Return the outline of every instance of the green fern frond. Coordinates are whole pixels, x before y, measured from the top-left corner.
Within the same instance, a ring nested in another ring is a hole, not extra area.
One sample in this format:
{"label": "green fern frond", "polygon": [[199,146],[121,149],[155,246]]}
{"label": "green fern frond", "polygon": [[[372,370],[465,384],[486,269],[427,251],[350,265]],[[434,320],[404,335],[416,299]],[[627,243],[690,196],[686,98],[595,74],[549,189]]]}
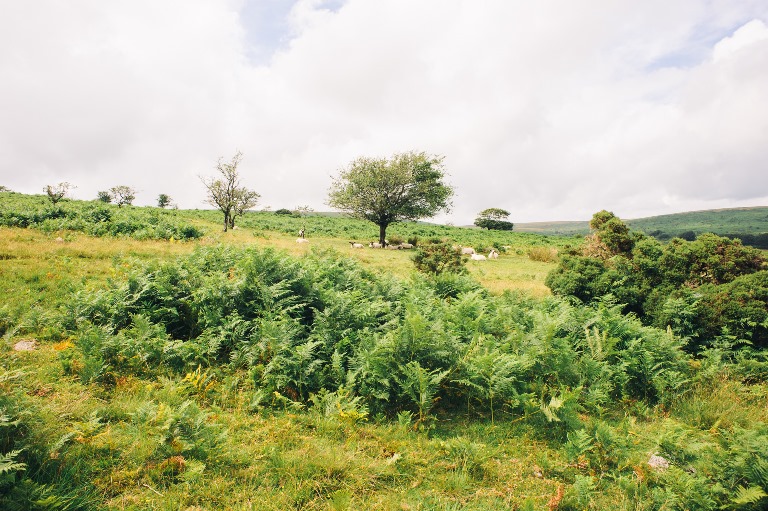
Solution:
{"label": "green fern frond", "polygon": [[26,468],[26,464],[21,462],[16,461],[16,457],[21,453],[21,450],[15,450],[6,454],[0,453],[0,476],[25,470]]}
{"label": "green fern frond", "polygon": [[760,486],[753,486],[746,488],[739,485],[736,495],[731,503],[737,506],[753,505],[768,497],[768,494]]}

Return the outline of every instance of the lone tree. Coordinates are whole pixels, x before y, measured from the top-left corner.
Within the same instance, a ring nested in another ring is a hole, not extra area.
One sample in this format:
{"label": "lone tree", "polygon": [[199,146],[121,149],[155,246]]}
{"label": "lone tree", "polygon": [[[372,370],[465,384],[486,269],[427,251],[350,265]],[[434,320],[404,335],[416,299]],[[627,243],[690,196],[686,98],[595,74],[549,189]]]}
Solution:
{"label": "lone tree", "polygon": [[240,178],[237,168],[242,159],[242,153],[238,151],[229,163],[225,162],[220,158],[217,164],[216,168],[221,176],[209,178],[200,177],[208,192],[207,203],[218,208],[223,213],[224,233],[230,228],[234,228],[235,216],[243,215],[246,210],[250,209],[256,205],[261,195],[240,185]]}
{"label": "lone tree", "polygon": [[445,175],[443,167],[443,157],[430,156],[425,153],[407,152],[393,155],[390,159],[361,157],[351,162],[347,168],[343,169],[333,183],[329,192],[328,205],[349,213],[354,217],[368,220],[379,226],[379,241],[384,247],[387,227],[391,224],[400,221],[430,218],[442,210],[448,211],[451,205],[450,200],[453,194],[453,188],[443,182]]}
{"label": "lone tree", "polygon": [[514,226],[512,222],[506,221],[510,214],[508,211],[498,208],[489,208],[480,212],[474,222],[475,225],[479,227],[491,230],[513,230]]}
{"label": "lone tree", "polygon": [[55,185],[48,185],[43,188],[46,193],[48,198],[54,206],[67,195],[70,189],[75,188],[74,186],[67,182],[62,182]]}
{"label": "lone tree", "polygon": [[132,203],[135,199],[136,191],[134,188],[124,185],[119,185],[109,189],[110,196],[113,202],[119,207],[123,205],[132,205]]}
{"label": "lone tree", "polygon": [[97,200],[104,203],[110,203],[112,202],[112,198],[111,194],[107,191],[98,191],[97,196]]}
{"label": "lone tree", "polygon": [[158,195],[157,203],[157,207],[161,208],[165,208],[171,205],[172,204],[172,200],[170,196],[166,194],[162,193]]}

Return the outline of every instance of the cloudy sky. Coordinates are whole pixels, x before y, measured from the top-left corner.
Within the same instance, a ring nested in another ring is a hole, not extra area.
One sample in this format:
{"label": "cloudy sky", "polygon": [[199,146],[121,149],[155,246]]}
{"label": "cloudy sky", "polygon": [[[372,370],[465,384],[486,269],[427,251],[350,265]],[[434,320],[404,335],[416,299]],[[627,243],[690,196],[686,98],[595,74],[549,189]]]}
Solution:
{"label": "cloudy sky", "polygon": [[385,0],[34,0],[0,0],[0,184],[19,192],[41,193],[44,185],[67,181],[75,185],[74,198],[93,199],[98,191],[123,183],[139,190],[136,204],[155,204],[158,193],[167,193],[183,208],[205,207],[205,190],[198,176],[214,176],[216,161],[242,151],[242,183],[263,195],[259,207],[288,208],[304,205],[323,211],[331,178],[354,158],[415,150],[444,156],[450,183],[456,188],[453,212],[438,219],[470,224],[479,210],[496,206],[511,211],[511,221],[584,220],[602,208],[628,219],[690,210],[768,204],[768,0],[583,0]]}

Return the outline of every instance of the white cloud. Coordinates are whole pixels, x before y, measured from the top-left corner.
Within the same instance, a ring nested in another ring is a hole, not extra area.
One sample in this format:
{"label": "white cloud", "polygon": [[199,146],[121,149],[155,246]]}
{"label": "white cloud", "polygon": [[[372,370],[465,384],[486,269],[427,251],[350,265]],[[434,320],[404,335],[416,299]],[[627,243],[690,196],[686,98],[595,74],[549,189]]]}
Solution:
{"label": "white cloud", "polygon": [[[139,200],[150,205],[160,192],[171,194],[183,207],[203,207],[204,192],[196,176],[212,174],[217,158],[242,150],[245,182],[262,193],[262,203],[277,208],[307,204],[323,210],[331,174],[359,155],[385,155],[412,149],[443,155],[457,193],[453,221],[469,224],[478,210],[492,206],[510,210],[514,221],[586,218],[603,207],[627,218],[709,207],[768,203],[764,174],[768,134],[768,7],[762,2],[653,1],[640,3],[484,2],[457,0],[324,2],[300,0],[289,11],[275,0],[243,2],[105,2],[14,2],[0,20],[0,112],[0,183],[18,191],[37,192],[46,184],[66,180],[76,183],[80,198],[94,198],[96,190],[124,183],[143,190]],[[277,48],[269,59],[265,48]]]}

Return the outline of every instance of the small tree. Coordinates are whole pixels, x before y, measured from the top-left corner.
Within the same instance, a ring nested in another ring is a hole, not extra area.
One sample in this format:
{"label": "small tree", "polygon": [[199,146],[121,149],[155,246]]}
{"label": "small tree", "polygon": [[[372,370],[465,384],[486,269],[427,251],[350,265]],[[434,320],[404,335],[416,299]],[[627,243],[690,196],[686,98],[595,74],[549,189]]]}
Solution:
{"label": "small tree", "polygon": [[229,163],[225,162],[220,157],[216,168],[221,177],[213,178],[200,177],[208,192],[207,203],[218,208],[224,215],[223,223],[225,232],[234,226],[235,217],[242,214],[257,204],[260,195],[256,192],[240,186],[240,178],[237,168],[242,159],[242,153],[238,151]]}
{"label": "small tree", "polygon": [[328,204],[333,207],[349,213],[355,217],[368,220],[379,226],[379,242],[384,246],[387,227],[393,223],[406,220],[415,220],[432,217],[440,211],[450,209],[450,199],[453,194],[453,188],[444,183],[443,157],[429,156],[425,153],[408,152],[394,155],[391,159],[362,157],[352,162],[347,168],[343,169],[334,181],[330,190]]}
{"label": "small tree", "polygon": [[97,193],[97,200],[104,203],[110,203],[112,202],[112,198],[111,194],[107,191],[100,191],[98,192]]}
{"label": "small tree", "polygon": [[489,208],[480,212],[478,218],[475,219],[474,224],[479,227],[491,230],[513,230],[514,224],[506,220],[510,214],[508,211],[498,208]]}
{"label": "small tree", "polygon": [[157,203],[157,207],[161,208],[165,208],[171,205],[172,204],[172,200],[170,196],[166,194],[162,193],[158,195]]}
{"label": "small tree", "polygon": [[112,200],[119,208],[123,205],[132,205],[132,203],[135,199],[136,190],[134,188],[124,185],[117,185],[119,186],[112,187],[109,192]]}
{"label": "small tree", "polygon": [[307,205],[303,205],[305,206],[297,206],[292,210],[292,214],[296,216],[301,217],[305,216],[314,211],[314,209]]}
{"label": "small tree", "polygon": [[74,186],[67,182],[61,182],[56,185],[48,185],[43,188],[46,193],[48,198],[54,206],[67,195],[70,189],[75,188]]}
{"label": "small tree", "polygon": [[0,185],[0,192],[11,192],[11,189],[5,186]]}

